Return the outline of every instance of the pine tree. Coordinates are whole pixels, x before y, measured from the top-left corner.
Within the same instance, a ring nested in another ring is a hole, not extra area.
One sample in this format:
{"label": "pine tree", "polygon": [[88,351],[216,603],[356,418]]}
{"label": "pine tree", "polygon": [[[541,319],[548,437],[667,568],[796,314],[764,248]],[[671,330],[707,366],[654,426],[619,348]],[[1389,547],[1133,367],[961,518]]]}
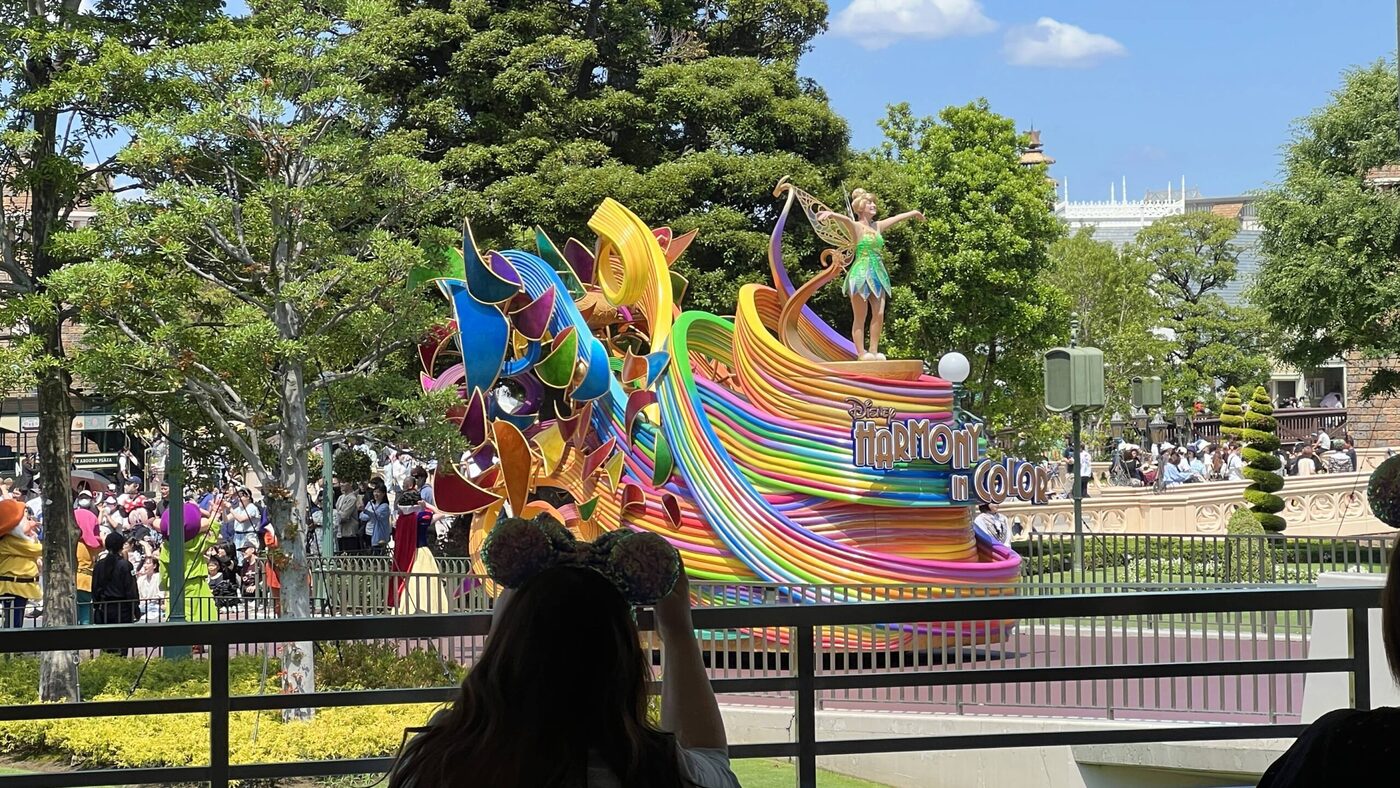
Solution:
{"label": "pine tree", "polygon": [[1249,410],[1245,417],[1242,435],[1248,443],[1242,454],[1248,464],[1242,474],[1253,483],[1244,491],[1244,498],[1264,529],[1270,532],[1282,532],[1287,526],[1286,520],[1278,515],[1284,506],[1283,500],[1275,494],[1284,487],[1284,478],[1277,472],[1282,464],[1275,453],[1280,445],[1276,435],[1277,422],[1272,415],[1273,407],[1266,389],[1258,385],[1254,391]]}
{"label": "pine tree", "polygon": [[1236,387],[1231,386],[1228,390],[1222,405],[1220,418],[1222,435],[1233,440],[1241,440],[1243,436],[1243,431],[1245,420],[1241,397]]}

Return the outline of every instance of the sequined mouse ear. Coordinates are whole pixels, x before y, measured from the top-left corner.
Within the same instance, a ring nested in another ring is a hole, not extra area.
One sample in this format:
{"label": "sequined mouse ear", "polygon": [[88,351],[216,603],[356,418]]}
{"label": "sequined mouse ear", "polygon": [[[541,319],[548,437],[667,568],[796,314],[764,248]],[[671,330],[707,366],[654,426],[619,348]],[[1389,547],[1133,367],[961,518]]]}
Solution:
{"label": "sequined mouse ear", "polygon": [[507,588],[517,588],[536,574],[567,559],[574,551],[576,542],[572,534],[559,523],[548,517],[541,516],[531,520],[514,517],[503,519],[492,528],[481,547],[481,558],[489,577]]}
{"label": "sequined mouse ear", "polygon": [[642,605],[655,603],[671,592],[677,582],[680,570],[680,558],[675,548],[661,536],[647,532],[616,531],[606,534],[593,544],[595,566],[615,584],[629,603]]}

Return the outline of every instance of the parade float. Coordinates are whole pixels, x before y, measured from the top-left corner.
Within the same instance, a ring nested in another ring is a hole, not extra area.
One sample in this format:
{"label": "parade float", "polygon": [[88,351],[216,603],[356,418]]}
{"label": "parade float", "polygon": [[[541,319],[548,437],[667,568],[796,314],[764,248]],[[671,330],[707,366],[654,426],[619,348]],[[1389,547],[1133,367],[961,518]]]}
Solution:
{"label": "parade float", "polygon": [[[557,242],[537,229],[535,251],[478,249],[467,226],[461,249],[441,251],[432,268],[414,271],[410,287],[433,283],[451,303],[454,322],[431,335],[420,349],[425,390],[456,389],[462,400],[447,413],[472,448],[456,467],[438,466],[435,505],[442,512],[472,515],[473,553],[502,516],[549,514],[584,540],[621,527],[660,533],[677,548],[705,603],[747,603],[750,583],[777,583],[780,601],[810,602],[818,585],[822,601],[855,599],[854,586],[909,584],[887,598],[911,598],[1012,584],[1019,578],[1020,557],[972,527],[972,508],[981,500],[1042,497],[1048,483],[1030,464],[984,461],[980,423],[957,408],[953,384],[925,373],[922,360],[884,360],[877,347],[889,282],[880,258],[884,229],[915,214],[876,221],[874,198],[858,190],[849,213],[838,215],[784,179],[773,193],[785,201],[769,243],[771,283],[743,285],[732,318],[681,308],[686,282],[672,268],[694,236],[652,228],[617,201],[605,200],[588,223],[597,243]],[[859,647],[895,647],[955,633],[959,642],[997,642],[1013,622],[878,628],[827,635],[828,639]],[[828,245],[819,274],[797,287],[785,266],[782,238],[795,207]],[[844,288],[861,320],[850,338],[832,328],[806,304],[813,294],[845,274]]]}

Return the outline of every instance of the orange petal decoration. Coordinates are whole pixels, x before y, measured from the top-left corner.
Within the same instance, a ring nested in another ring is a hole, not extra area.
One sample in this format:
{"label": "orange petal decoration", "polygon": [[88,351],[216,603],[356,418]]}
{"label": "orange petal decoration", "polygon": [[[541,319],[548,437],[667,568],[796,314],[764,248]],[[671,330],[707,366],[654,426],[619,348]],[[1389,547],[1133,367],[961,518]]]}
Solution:
{"label": "orange petal decoration", "polygon": [[626,384],[640,379],[644,379],[648,376],[649,367],[646,357],[637,355],[628,349],[624,357],[621,370],[622,383]]}
{"label": "orange petal decoration", "polygon": [[495,446],[500,459],[499,465],[506,489],[506,496],[512,513],[522,513],[528,499],[533,463],[533,457],[526,439],[519,429],[509,422],[497,419],[494,423]]}
{"label": "orange petal decoration", "polygon": [[673,263],[682,254],[697,235],[699,229],[694,229],[682,235],[673,237],[665,247],[665,255],[668,266]]}

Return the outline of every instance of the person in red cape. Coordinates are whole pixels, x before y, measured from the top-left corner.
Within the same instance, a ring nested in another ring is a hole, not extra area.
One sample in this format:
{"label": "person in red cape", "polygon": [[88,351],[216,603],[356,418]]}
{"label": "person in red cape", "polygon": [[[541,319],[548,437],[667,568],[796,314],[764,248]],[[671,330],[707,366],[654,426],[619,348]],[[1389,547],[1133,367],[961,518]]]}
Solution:
{"label": "person in red cape", "polygon": [[441,571],[428,545],[433,533],[431,522],[432,514],[427,511],[421,497],[415,492],[409,491],[399,495],[396,502],[397,516],[394,525],[394,540],[391,581],[389,585],[387,604],[397,613],[405,614],[424,613],[442,613],[448,611],[448,601],[442,584]]}

